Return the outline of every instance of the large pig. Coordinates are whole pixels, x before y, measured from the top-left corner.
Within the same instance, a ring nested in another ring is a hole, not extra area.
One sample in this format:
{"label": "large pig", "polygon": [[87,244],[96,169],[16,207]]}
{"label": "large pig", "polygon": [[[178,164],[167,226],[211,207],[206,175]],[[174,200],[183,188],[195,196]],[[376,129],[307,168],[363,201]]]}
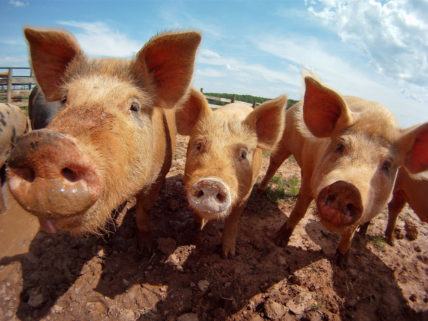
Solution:
{"label": "large pig", "polygon": [[6,210],[6,206],[1,188],[4,184],[6,180],[6,162],[18,137],[26,132],[28,128],[27,118],[23,111],[19,107],[12,104],[4,103],[0,103],[0,179],[1,183],[0,192],[0,213],[2,213]]}
{"label": "large pig", "polygon": [[317,208],[322,224],[330,230],[342,233],[336,256],[336,262],[344,267],[355,229],[379,213],[389,199],[398,168],[404,165],[414,174],[428,168],[428,123],[405,130],[399,128],[393,115],[381,104],[350,96],[343,96],[308,75],[305,79],[306,89],[303,102],[299,102],[287,111],[285,129],[282,137],[271,157],[268,170],[259,188],[264,190],[277,169],[287,157],[293,154],[301,169],[302,182],[297,202],[288,219],[278,233],[277,244],[286,245],[295,227],[305,214],[311,201],[315,199]]}
{"label": "large pig", "polygon": [[410,174],[405,168],[400,168],[398,173],[393,192],[393,197],[388,206],[388,223],[385,236],[389,244],[393,245],[394,235],[393,233],[396,225],[396,221],[399,214],[407,202],[409,205],[423,222],[428,222],[428,174],[426,172],[414,175]]}
{"label": "large pig", "polygon": [[28,108],[28,113],[30,120],[32,129],[39,129],[44,128],[51,122],[58,112],[64,108],[64,105],[57,101],[50,102],[46,101],[43,93],[37,85],[32,90],[29,97]]}
{"label": "large pig", "polygon": [[224,256],[235,255],[235,246],[239,217],[246,204],[260,169],[262,158],[262,149],[270,150],[280,137],[283,128],[286,96],[281,96],[273,100],[265,102],[254,110],[249,106],[241,103],[228,104],[212,112],[204,96],[194,88],[188,100],[177,112],[177,128],[179,133],[183,135],[190,135],[185,168],[184,181],[188,201],[193,210],[202,218],[202,227],[208,220],[219,219],[224,219],[225,223],[222,241],[222,252]]}
{"label": "large pig", "polygon": [[23,207],[37,216],[43,229],[48,232],[54,232],[60,229],[76,233],[98,232],[110,218],[111,211],[133,195],[137,196],[136,220],[140,247],[146,245],[150,240],[149,211],[155,202],[160,188],[169,169],[174,151],[176,130],[174,105],[187,93],[193,72],[195,54],[201,39],[200,33],[194,32],[165,33],[152,38],[137,54],[134,60],[105,58],[91,59],[87,58],[72,35],[64,31],[54,30],[38,30],[26,28],[24,32],[29,45],[33,69],[38,83],[48,101],[60,100],[64,108],[45,129],[35,130],[21,138],[12,153],[7,168],[8,184],[12,194]]}

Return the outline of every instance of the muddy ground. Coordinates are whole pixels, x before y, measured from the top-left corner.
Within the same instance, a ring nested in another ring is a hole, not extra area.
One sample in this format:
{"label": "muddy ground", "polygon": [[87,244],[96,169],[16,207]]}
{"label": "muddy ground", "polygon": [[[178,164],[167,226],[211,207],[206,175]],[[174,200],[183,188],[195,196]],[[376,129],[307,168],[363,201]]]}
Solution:
{"label": "muddy ground", "polygon": [[[237,244],[237,256],[225,260],[220,254],[220,242],[223,226],[222,222],[210,222],[201,233],[194,229],[192,213],[187,207],[182,180],[185,157],[186,139],[179,137],[175,160],[157,204],[152,213],[155,244],[152,254],[140,255],[136,247],[133,200],[127,201],[118,216],[124,217],[121,225],[111,228],[112,233],[97,237],[74,238],[67,234],[49,235],[38,231],[37,221],[21,211],[15,203],[9,202],[10,210],[0,218],[0,320],[181,320],[428,320],[428,226],[420,224],[416,215],[408,208],[398,220],[398,239],[394,248],[385,243],[381,237],[386,226],[386,212],[379,215],[370,227],[366,237],[353,239],[349,268],[341,270],[332,261],[340,236],[325,229],[310,210],[292,236],[289,245],[284,248],[276,246],[271,238],[287,218],[295,202],[295,197],[289,196],[275,204],[264,195],[253,194],[241,218]],[[276,175],[288,180],[300,176],[296,162],[287,160]],[[417,240],[410,241],[406,236],[404,221],[405,217],[417,226],[419,233]],[[265,157],[261,176],[266,169],[269,158]]]}

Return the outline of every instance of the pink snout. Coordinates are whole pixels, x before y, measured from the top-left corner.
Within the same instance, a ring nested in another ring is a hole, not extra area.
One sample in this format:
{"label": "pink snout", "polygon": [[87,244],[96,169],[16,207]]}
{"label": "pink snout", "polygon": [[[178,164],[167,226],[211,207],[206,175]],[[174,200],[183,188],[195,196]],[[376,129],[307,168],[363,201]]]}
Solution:
{"label": "pink snout", "polygon": [[9,189],[16,200],[27,210],[39,216],[41,223],[45,222],[45,230],[52,232],[56,231],[53,221],[56,225],[58,220],[70,221],[70,217],[81,214],[96,202],[102,191],[102,181],[89,157],[83,153],[71,139],[53,131],[44,129],[33,131],[21,137],[11,154],[8,163],[7,173]]}
{"label": "pink snout", "polygon": [[212,177],[210,178],[202,178],[191,186],[187,193],[188,200],[191,207],[202,217],[208,219],[212,219],[226,216],[229,212],[231,204],[231,195],[228,187],[222,180]]}
{"label": "pink snout", "polygon": [[316,202],[319,214],[323,220],[337,227],[348,226],[353,224],[361,217],[363,210],[361,196],[357,188],[353,185],[344,181],[338,181],[322,189],[317,198]]}

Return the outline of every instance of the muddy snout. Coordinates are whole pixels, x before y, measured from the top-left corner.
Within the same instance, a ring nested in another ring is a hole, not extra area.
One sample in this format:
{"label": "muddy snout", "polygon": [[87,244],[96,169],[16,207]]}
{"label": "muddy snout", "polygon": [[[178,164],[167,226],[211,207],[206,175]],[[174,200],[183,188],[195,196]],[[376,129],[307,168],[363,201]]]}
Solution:
{"label": "muddy snout", "polygon": [[342,226],[347,226],[353,224],[361,217],[363,210],[361,196],[358,189],[352,184],[342,181],[338,181],[322,189],[317,198],[316,203],[321,218],[329,223],[339,227]]}
{"label": "muddy snout", "polygon": [[228,211],[231,205],[231,197],[229,187],[221,180],[217,178],[203,178],[196,182],[189,188],[187,193],[190,206],[196,210],[199,214],[205,218],[217,218],[228,214]]}
{"label": "muddy snout", "polygon": [[53,131],[44,129],[33,131],[21,137],[12,152],[8,161],[7,174],[9,189],[16,200],[27,210],[39,216],[48,217],[68,216],[81,213],[90,207],[99,197],[102,191],[102,181],[95,168],[91,163],[89,157],[84,154],[71,139]]}

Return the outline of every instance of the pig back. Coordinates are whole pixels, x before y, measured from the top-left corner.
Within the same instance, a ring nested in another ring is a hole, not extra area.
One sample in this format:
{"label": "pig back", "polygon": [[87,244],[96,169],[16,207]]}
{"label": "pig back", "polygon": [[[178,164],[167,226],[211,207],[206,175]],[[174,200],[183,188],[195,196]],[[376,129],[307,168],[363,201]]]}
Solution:
{"label": "pig back", "polygon": [[13,146],[17,138],[25,132],[27,128],[27,119],[23,111],[18,107],[14,105],[10,104],[0,103],[0,166],[4,166],[3,165],[8,157]]}

